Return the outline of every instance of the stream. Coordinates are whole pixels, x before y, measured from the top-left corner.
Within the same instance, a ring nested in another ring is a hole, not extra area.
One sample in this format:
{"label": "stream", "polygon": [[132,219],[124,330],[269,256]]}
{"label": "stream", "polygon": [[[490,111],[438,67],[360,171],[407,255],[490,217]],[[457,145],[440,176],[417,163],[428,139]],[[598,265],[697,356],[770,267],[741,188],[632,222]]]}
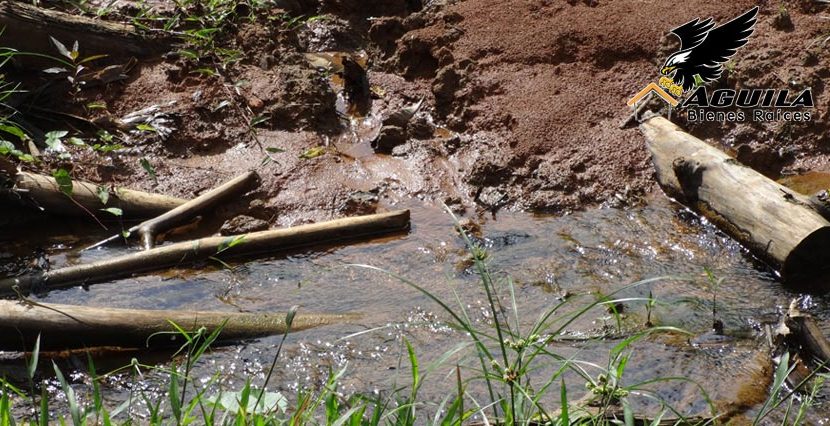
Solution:
{"label": "stream", "polygon": [[[656,193],[643,207],[601,208],[558,217],[506,212],[482,221],[481,241],[488,248],[490,268],[498,278],[506,313],[527,328],[544,312],[568,298],[567,312],[616,291],[615,298],[656,298],[650,321],[656,325],[677,327],[698,336],[711,330],[714,297],[729,340],[710,341],[676,333],[654,335],[634,343],[632,359],[625,370],[624,383],[635,383],[659,377],[685,376],[701,385],[716,406],[752,412],[765,398],[773,372],[762,324],[772,322],[797,294],[784,288],[772,273],[746,253],[737,243],[692,213]],[[452,218],[439,207],[414,202],[401,206],[412,209],[412,230],[407,234],[323,249],[310,249],[232,265],[232,270],[210,263],[191,269],[180,269],[50,293],[34,299],[45,302],[128,308],[234,311],[284,311],[297,304],[302,312],[361,312],[364,316],[358,323],[327,326],[289,335],[269,387],[289,395],[324,382],[331,370],[347,369],[339,388],[344,393],[384,394],[411,377],[401,335],[413,344],[423,367],[467,338],[446,325],[450,316],[425,295],[391,276],[353,264],[366,264],[394,272],[422,286],[455,309],[461,304],[474,322],[483,326],[492,319],[485,295],[472,268],[462,239],[453,231]],[[21,229],[3,230],[0,263],[7,273],[16,263],[30,262],[34,247],[46,252],[52,268],[113,256],[132,249],[116,246],[80,253],[76,250],[106,234],[64,221],[45,222],[34,236]],[[568,326],[563,341],[552,344],[552,352],[605,366],[609,351],[620,339],[589,339],[607,333],[641,330],[648,314],[645,299],[624,302],[620,324],[604,308],[594,308]],[[215,349],[207,354],[194,373],[204,384],[218,371],[223,389],[240,389],[247,377],[261,384],[282,336],[276,336]],[[668,381],[649,386],[668,402],[687,412],[706,414],[707,404],[697,387],[690,382]],[[111,376],[103,392],[115,406],[134,389],[163,393],[158,377],[150,373],[137,383],[125,374]],[[454,389],[454,363],[439,366],[422,388],[421,395],[437,403]],[[163,362],[169,354],[127,354],[96,358],[99,374],[129,363],[132,356]],[[824,296],[806,300],[825,331],[830,323],[830,310]],[[0,353],[6,376],[25,375],[25,365],[16,353]],[[585,392],[584,379],[567,374],[569,391],[579,396]],[[86,357],[68,357],[63,368],[85,369]],[[512,311],[505,277],[512,277],[518,313]],[[629,287],[631,283],[655,277],[674,277]],[[635,398],[640,405],[658,407],[649,398]],[[72,373],[79,386],[84,387],[83,373]],[[706,274],[706,268],[721,282],[714,284]],[[551,371],[542,367],[537,374],[542,378]],[[53,382],[48,389],[55,392],[60,388]]]}

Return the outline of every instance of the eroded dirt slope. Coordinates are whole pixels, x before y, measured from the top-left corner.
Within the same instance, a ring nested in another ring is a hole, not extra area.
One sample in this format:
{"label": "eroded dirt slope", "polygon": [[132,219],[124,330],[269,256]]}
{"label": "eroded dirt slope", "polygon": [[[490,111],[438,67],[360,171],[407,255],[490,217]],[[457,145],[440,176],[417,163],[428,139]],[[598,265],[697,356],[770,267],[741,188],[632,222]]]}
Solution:
{"label": "eroded dirt slope", "polygon": [[[829,73],[828,47],[822,42],[829,30],[826,7],[806,0],[775,3],[752,1],[718,2],[616,1],[472,0],[449,2],[392,1],[370,6],[347,0],[312,1],[282,1],[253,22],[240,20],[220,41],[224,46],[242,51],[240,62],[222,64],[205,60],[195,62],[173,52],[155,60],[138,63],[126,81],[86,90],[66,102],[73,113],[87,114],[97,125],[118,132],[113,119],[152,105],[161,105],[177,129],[168,137],[138,133],[127,139],[128,150],[104,156],[77,153],[75,176],[190,197],[247,168],[258,168],[264,180],[261,190],[227,208],[226,217],[243,211],[278,226],[360,212],[365,213],[412,198],[446,202],[459,210],[484,212],[507,208],[560,212],[606,203],[626,203],[654,187],[643,140],[636,128],[619,128],[631,111],[624,102],[646,84],[657,80],[659,66],[678,44],[667,30],[696,17],[712,17],[720,23],[757,4],[761,7],[756,33],[735,58],[718,87],[812,87],[816,102],[813,121],[807,124],[769,123],[687,125],[696,134],[736,152],[740,159],[775,177],[792,170],[828,167],[827,111],[829,99],[823,84]],[[373,98],[364,117],[346,114],[344,96],[330,77],[339,71],[320,68],[306,53],[331,51],[361,52]],[[383,118],[420,99],[426,101],[409,126],[407,138],[387,153],[375,153],[370,146]],[[266,17],[321,15],[300,25]],[[148,179],[137,159],[149,158],[159,179]],[[265,147],[282,149],[264,163]],[[107,109],[90,111],[82,106],[104,102]],[[170,14],[171,6],[161,1],[157,9]]]}

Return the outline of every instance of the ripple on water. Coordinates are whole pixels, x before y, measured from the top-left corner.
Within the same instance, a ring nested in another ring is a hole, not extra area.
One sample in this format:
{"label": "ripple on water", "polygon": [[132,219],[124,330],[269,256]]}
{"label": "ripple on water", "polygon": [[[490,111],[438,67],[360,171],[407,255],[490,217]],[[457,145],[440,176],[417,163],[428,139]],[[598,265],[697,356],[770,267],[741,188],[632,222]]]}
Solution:
{"label": "ripple on water", "polygon": [[[746,389],[766,389],[769,365],[758,331],[760,319],[773,317],[794,295],[777,283],[771,273],[758,266],[737,243],[688,212],[658,196],[647,206],[626,210],[598,209],[560,217],[505,213],[483,225],[482,244],[488,248],[490,267],[501,286],[505,312],[512,318],[515,313],[504,288],[508,275],[515,284],[515,302],[523,327],[529,327],[540,315],[569,297],[574,308],[601,295],[632,299],[618,307],[625,317],[621,323],[603,307],[594,309],[564,329],[574,337],[638,330],[646,320],[649,294],[658,301],[649,315],[654,324],[678,327],[699,335],[711,329],[713,307],[733,340],[693,346],[685,334],[646,338],[632,346],[634,355],[625,372],[626,384],[669,376],[686,376],[703,386],[717,404],[755,404],[758,396]],[[427,297],[393,277],[352,265],[369,264],[401,274],[454,307],[461,306],[474,323],[483,326],[492,322],[492,315],[459,237],[453,232],[452,222],[439,208],[413,205],[413,230],[409,235],[312,252],[248,262],[232,271],[212,266],[196,270],[180,269],[157,276],[140,277],[48,294],[43,301],[107,306],[260,311],[283,311],[296,304],[304,311],[365,312],[364,323],[317,328],[290,336],[272,383],[287,393],[322,384],[330,372],[346,367],[342,392],[385,392],[409,378],[402,336],[414,344],[423,366],[466,340],[464,333],[447,328],[448,315]],[[281,337],[271,337],[212,352],[196,374],[208,378],[219,368],[224,386],[240,386],[247,376],[262,380]],[[553,346],[559,353],[605,366],[609,351],[619,340],[582,342],[564,341]],[[694,384],[676,381],[650,385],[669,401],[700,412],[707,404]],[[442,381],[455,362],[466,362],[456,357],[424,385],[421,396],[439,401],[450,391]],[[58,262],[85,261],[119,252],[117,248],[100,252],[58,258]],[[576,396],[584,392],[584,380],[572,374],[567,378]],[[818,317],[825,328],[830,320],[830,310],[819,308]],[[670,277],[631,287],[627,284],[654,277]],[[114,382],[112,391],[125,393],[126,382]],[[823,298],[817,298],[819,306],[829,306]],[[567,307],[551,318],[564,317]],[[553,371],[541,368],[540,377]],[[706,268],[718,279],[708,279]],[[645,398],[640,403],[654,408]]]}

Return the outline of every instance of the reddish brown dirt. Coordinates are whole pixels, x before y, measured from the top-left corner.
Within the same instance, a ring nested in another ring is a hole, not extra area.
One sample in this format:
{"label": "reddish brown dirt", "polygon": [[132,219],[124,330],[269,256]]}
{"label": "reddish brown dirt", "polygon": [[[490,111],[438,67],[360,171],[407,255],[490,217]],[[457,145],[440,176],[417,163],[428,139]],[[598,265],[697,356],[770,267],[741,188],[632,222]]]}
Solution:
{"label": "reddish brown dirt", "polygon": [[[480,212],[508,208],[561,212],[607,203],[626,203],[654,187],[643,139],[636,128],[619,129],[631,111],[624,102],[649,82],[657,81],[659,66],[678,44],[666,31],[695,17],[713,17],[720,23],[757,4],[761,6],[757,30],[718,86],[727,87],[812,87],[816,102],[813,122],[801,125],[784,123],[688,125],[693,133],[738,153],[740,159],[775,177],[784,172],[830,168],[827,113],[830,100],[822,82],[830,75],[827,47],[820,44],[830,29],[826,8],[806,0],[771,3],[746,0],[731,2],[690,1],[685,3],[630,0],[601,1],[481,0],[427,4],[421,11],[417,1],[385,2],[383,7],[367,8],[354,1],[278,1],[286,10],[268,13],[321,13],[327,18],[290,28],[276,20],[240,21],[220,42],[244,52],[242,62],[219,68],[219,75],[205,76],[195,70],[217,64],[195,63],[171,55],[138,65],[127,81],[85,91],[70,100],[72,112],[88,114],[99,123],[151,105],[177,101],[166,109],[174,115],[177,129],[167,140],[146,135],[132,138],[130,151],[105,158],[79,154],[74,173],[79,177],[190,197],[245,169],[257,167],[264,180],[260,190],[228,208],[227,215],[244,213],[280,226],[375,209],[412,199],[447,202],[457,209]],[[366,120],[345,120],[337,111],[338,93],[326,75],[307,63],[303,52],[362,49],[369,53],[368,79],[377,94]],[[384,117],[422,97],[426,104],[411,126],[408,141],[387,155],[373,153],[369,145]],[[140,157],[149,158],[159,176],[156,183],[137,164]],[[87,113],[81,106],[93,101],[106,101],[107,110]],[[322,156],[305,160],[299,155],[316,146],[326,148]],[[285,150],[271,155],[274,161],[261,165],[267,147]],[[252,133],[247,124],[258,115],[267,118]],[[785,9],[793,25],[776,24]]]}

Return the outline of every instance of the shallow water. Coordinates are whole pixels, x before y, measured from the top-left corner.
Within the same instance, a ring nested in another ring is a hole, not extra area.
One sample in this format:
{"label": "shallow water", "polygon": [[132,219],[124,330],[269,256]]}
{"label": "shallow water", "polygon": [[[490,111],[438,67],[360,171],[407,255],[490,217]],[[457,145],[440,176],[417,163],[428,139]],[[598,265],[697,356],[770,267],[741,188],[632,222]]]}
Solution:
{"label": "shallow water", "polygon": [[[652,197],[647,206],[625,209],[598,209],[556,218],[509,212],[484,220],[482,241],[488,248],[491,269],[503,282],[508,275],[513,279],[518,317],[525,328],[567,296],[573,309],[616,291],[614,298],[648,298],[650,293],[658,301],[651,318],[656,325],[676,326],[697,335],[709,331],[712,323],[713,294],[717,294],[717,316],[732,339],[724,342],[696,339],[704,345],[689,344],[689,335],[672,334],[652,337],[633,344],[634,356],[625,371],[624,382],[631,384],[659,377],[685,376],[699,383],[721,409],[741,405],[755,406],[765,395],[772,369],[761,324],[777,321],[778,314],[797,294],[790,292],[730,238],[661,196]],[[49,293],[40,301],[110,307],[261,311],[284,311],[297,304],[305,312],[360,312],[365,315],[359,323],[328,326],[290,335],[271,383],[289,395],[301,387],[318,386],[332,369],[348,368],[340,386],[343,392],[385,392],[408,380],[409,374],[401,336],[412,342],[424,366],[467,338],[446,326],[449,316],[426,296],[390,276],[350,264],[367,264],[403,275],[456,308],[455,295],[474,321],[484,326],[492,318],[484,294],[469,264],[463,241],[453,231],[451,218],[439,208],[413,203],[411,232],[402,236],[382,238],[336,248],[300,252],[233,265],[233,272],[210,264],[198,269],[182,269]],[[582,340],[587,337],[640,330],[646,318],[645,300],[624,302],[621,328],[605,309],[595,308],[567,327],[567,340],[552,345],[553,352],[602,365],[608,363],[608,352],[619,340]],[[196,372],[204,380],[221,370],[223,388],[238,389],[249,375],[261,382],[280,338],[272,337],[214,350]],[[128,250],[116,247],[78,254],[74,249],[101,236],[61,225],[53,231],[44,229],[44,240],[6,234],[11,243],[5,250],[13,256],[31,252],[33,246],[44,247],[53,267],[104,258]],[[680,409],[699,414],[706,410],[706,402],[693,384],[675,381],[648,386]],[[437,402],[454,389],[443,381],[454,369],[454,363],[439,367],[423,387],[422,396]],[[124,399],[132,384],[124,377],[115,377],[106,391],[113,400]],[[823,298],[815,298],[816,314],[824,328],[830,324],[830,312]],[[568,375],[569,393],[578,396],[585,392],[584,379]],[[507,316],[514,317],[506,284],[501,283],[502,297]],[[674,277],[627,288],[628,284],[654,277]],[[535,374],[540,381],[551,374],[551,365]],[[134,386],[156,389],[151,374],[146,381]],[[713,285],[704,270],[708,268],[722,282]],[[647,398],[636,398],[641,405],[655,407]]]}

